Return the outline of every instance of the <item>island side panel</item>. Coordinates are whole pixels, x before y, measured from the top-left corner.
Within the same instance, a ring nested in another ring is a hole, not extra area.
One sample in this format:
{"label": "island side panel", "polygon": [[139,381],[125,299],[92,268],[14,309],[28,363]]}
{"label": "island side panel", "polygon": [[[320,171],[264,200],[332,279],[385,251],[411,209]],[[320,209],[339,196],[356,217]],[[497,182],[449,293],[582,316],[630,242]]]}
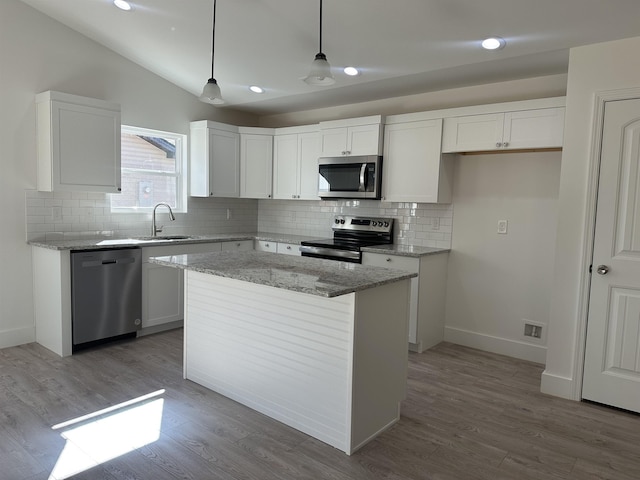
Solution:
{"label": "island side panel", "polygon": [[348,453],[350,385],[355,294],[325,298],[186,270],[185,303],[185,377],[278,420]]}
{"label": "island side panel", "polygon": [[353,365],[353,380],[350,448],[352,453],[398,421],[400,417],[400,403],[406,396],[406,388],[408,369],[408,354],[407,343],[409,312],[410,279],[393,283],[362,291],[356,294]]}

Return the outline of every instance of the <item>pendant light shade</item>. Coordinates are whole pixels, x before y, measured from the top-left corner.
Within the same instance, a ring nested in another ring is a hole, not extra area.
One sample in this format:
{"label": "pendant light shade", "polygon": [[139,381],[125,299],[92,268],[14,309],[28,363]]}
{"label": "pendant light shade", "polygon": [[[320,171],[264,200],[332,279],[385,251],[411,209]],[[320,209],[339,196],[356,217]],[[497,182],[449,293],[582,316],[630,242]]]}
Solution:
{"label": "pendant light shade", "polygon": [[216,7],[216,0],[213,0],[213,16],[212,39],[211,75],[204,87],[201,96],[198,98],[203,102],[215,105],[220,105],[225,103],[221,95],[220,89],[214,76],[214,61],[215,39],[215,29]]}
{"label": "pendant light shade", "polygon": [[320,0],[319,33],[319,53],[317,53],[313,62],[308,76],[303,79],[306,84],[317,86],[328,86],[334,84],[335,80],[331,72],[331,68],[326,56],[322,51],[322,0]]}

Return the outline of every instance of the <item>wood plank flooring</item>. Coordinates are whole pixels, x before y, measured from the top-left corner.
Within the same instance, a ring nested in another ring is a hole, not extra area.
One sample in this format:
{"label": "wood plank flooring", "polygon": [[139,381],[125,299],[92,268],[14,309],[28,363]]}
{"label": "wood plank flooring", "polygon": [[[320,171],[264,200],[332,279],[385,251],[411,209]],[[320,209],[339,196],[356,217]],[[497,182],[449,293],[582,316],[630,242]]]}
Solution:
{"label": "wood plank flooring", "polygon": [[182,379],[182,330],[176,330],[79,353],[63,360],[36,343],[0,350],[0,480],[32,480],[65,478],[59,467],[78,442],[63,439],[64,429],[53,430],[51,426],[163,389],[163,403],[161,432],[156,440],[70,477],[77,479],[229,480],[358,479],[510,480],[517,479],[628,480],[640,478],[640,416],[592,404],[568,401],[539,394],[540,365],[445,343],[421,354],[410,354],[408,397],[403,404],[401,422],[350,457],[337,450],[191,382]]}

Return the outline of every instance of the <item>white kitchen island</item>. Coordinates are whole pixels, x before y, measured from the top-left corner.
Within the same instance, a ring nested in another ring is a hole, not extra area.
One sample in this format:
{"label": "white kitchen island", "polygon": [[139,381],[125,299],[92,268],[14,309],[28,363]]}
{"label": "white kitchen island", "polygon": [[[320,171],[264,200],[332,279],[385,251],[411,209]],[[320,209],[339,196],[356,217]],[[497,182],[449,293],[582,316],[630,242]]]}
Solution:
{"label": "white kitchen island", "polygon": [[294,257],[262,252],[225,252],[154,258],[153,262],[185,269],[184,377],[235,400],[350,454],[399,420],[401,400],[405,397],[407,374],[407,324],[411,273],[400,271],[304,257]]}

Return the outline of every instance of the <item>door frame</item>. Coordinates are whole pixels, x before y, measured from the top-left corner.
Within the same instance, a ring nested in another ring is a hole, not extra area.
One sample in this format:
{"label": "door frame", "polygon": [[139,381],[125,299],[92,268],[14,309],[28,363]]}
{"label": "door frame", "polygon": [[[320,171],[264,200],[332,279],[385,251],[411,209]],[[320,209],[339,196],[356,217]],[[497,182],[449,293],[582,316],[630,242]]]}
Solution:
{"label": "door frame", "polygon": [[576,331],[576,348],[574,354],[574,363],[575,367],[572,397],[576,400],[582,400],[582,392],[584,369],[591,283],[591,275],[589,268],[593,261],[596,220],[596,211],[598,196],[598,189],[601,159],[602,135],[604,124],[604,112],[606,103],[612,101],[636,99],[640,98],[640,87],[623,89],[595,91],[593,107],[594,117],[590,151],[585,224],[584,233],[585,243],[581,263],[581,270],[584,272],[580,281],[578,313],[578,323]]}

